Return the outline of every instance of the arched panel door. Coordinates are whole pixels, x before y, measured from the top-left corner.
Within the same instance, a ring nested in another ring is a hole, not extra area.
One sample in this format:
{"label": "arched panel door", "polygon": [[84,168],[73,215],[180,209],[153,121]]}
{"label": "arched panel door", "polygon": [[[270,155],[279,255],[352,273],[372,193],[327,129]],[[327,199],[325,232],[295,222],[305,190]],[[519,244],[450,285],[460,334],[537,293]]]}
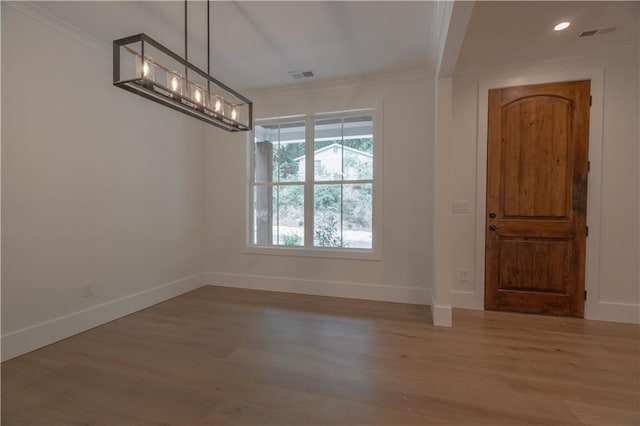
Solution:
{"label": "arched panel door", "polygon": [[497,89],[489,91],[489,114],[487,168],[487,216],[485,282],[485,307],[489,309],[577,316],[582,317],[584,310],[584,281],[586,234],[586,215],[590,81],[578,81]]}

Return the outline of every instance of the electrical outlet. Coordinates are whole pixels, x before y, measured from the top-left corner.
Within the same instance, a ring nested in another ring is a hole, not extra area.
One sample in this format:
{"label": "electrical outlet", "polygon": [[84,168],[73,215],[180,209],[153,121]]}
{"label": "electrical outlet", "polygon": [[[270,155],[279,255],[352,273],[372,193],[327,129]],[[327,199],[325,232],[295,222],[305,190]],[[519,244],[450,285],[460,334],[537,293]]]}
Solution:
{"label": "electrical outlet", "polygon": [[470,281],[470,270],[468,269],[460,269],[460,281],[462,282],[466,282]]}
{"label": "electrical outlet", "polygon": [[87,283],[82,285],[82,297],[84,298],[88,298],[93,296],[94,294],[94,284],[92,283]]}
{"label": "electrical outlet", "polygon": [[255,265],[255,260],[253,258],[249,258],[247,262],[247,268],[249,269],[253,269]]}

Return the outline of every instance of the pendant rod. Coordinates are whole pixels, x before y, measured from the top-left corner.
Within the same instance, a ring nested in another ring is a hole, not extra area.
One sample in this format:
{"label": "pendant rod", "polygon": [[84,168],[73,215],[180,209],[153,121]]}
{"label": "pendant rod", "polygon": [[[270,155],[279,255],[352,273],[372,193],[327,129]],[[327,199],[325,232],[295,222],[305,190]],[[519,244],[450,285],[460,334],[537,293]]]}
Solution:
{"label": "pendant rod", "polygon": [[[210,44],[210,0],[207,0],[207,73],[210,77],[211,73],[210,66],[211,59],[210,61],[210,51],[211,53]],[[211,81],[207,80],[207,91],[210,92],[210,82]]]}
{"label": "pendant rod", "polygon": [[[187,0],[185,0],[184,5],[184,14],[185,42],[185,61],[189,62],[188,61],[188,43],[187,38],[188,34],[187,27],[188,23],[187,16]],[[188,81],[188,67],[185,67],[185,81]]]}

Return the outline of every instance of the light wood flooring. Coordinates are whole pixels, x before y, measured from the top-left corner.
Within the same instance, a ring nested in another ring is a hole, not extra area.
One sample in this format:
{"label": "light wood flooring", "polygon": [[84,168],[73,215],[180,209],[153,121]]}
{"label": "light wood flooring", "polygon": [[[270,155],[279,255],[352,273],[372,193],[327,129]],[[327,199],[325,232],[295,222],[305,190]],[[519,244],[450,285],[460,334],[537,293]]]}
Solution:
{"label": "light wood flooring", "polygon": [[453,329],[430,326],[429,307],[213,287],[205,287],[2,364],[2,425],[526,425],[639,425],[640,421],[640,326],[565,318],[455,309]]}

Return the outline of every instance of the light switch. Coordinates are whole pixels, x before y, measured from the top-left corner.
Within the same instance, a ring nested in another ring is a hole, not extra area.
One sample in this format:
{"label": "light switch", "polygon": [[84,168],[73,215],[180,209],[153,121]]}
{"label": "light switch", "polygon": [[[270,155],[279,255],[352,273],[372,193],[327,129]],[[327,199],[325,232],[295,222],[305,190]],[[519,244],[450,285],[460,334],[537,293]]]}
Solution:
{"label": "light switch", "polygon": [[470,201],[468,200],[455,200],[457,201],[453,201],[453,203],[452,210],[454,214],[469,214],[471,210],[470,205]]}

